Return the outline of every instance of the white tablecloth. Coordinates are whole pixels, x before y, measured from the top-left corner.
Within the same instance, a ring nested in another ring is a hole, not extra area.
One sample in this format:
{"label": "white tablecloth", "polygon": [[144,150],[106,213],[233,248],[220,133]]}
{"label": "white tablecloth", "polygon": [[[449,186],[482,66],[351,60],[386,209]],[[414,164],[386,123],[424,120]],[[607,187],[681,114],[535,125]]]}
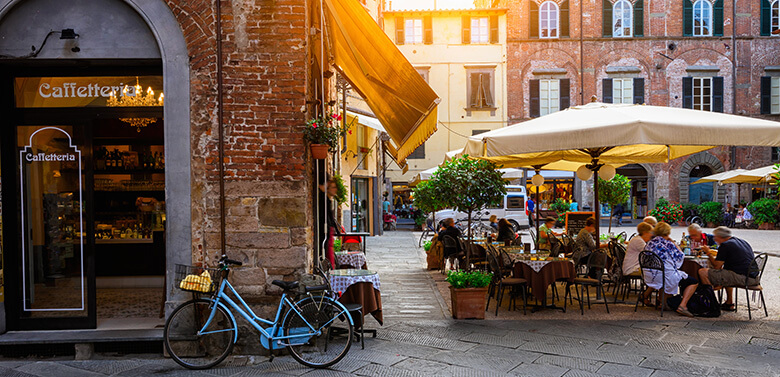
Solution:
{"label": "white tablecloth", "polygon": [[366,260],[365,255],[361,252],[351,252],[349,253],[339,253],[335,254],[337,266],[342,265],[348,265],[353,267],[357,269],[361,269],[366,264]]}
{"label": "white tablecloth", "polygon": [[518,254],[513,254],[509,253],[510,258],[512,259],[514,263],[523,263],[527,265],[532,268],[535,272],[539,272],[542,268],[553,261],[541,260],[535,260],[537,261],[531,260],[521,259]]}
{"label": "white tablecloth", "polygon": [[[334,275],[333,272],[340,271],[350,271],[348,270],[334,270],[329,277],[332,290],[336,292],[345,292],[350,285],[360,282],[367,282],[372,283],[375,289],[380,290],[380,282],[378,274],[374,273],[366,275],[350,276],[344,276]],[[366,271],[365,269],[360,271]]]}
{"label": "white tablecloth", "polygon": [[708,268],[709,266],[709,259],[707,258],[686,258],[686,260],[690,260],[698,264],[703,268]]}

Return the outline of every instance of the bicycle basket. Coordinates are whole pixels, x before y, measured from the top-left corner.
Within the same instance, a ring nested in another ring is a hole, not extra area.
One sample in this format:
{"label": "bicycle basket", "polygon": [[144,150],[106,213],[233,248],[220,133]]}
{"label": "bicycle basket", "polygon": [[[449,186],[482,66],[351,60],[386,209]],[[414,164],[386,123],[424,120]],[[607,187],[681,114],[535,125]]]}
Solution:
{"label": "bicycle basket", "polygon": [[175,269],[175,283],[178,288],[185,291],[199,293],[209,293],[214,291],[220,275],[218,268],[208,268],[185,265],[176,264]]}

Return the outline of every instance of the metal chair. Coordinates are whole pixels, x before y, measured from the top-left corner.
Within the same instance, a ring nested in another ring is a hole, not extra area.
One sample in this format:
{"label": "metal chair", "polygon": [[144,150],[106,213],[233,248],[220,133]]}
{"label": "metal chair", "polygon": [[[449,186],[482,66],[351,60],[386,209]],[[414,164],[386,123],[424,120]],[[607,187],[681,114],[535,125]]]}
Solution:
{"label": "metal chair", "polygon": [[488,293],[488,301],[486,307],[486,311],[488,311],[490,299],[494,290],[497,295],[496,300],[497,301],[495,315],[497,316],[499,308],[503,300],[504,287],[510,287],[510,299],[509,308],[516,308],[516,289],[522,288],[523,302],[524,300],[523,310],[523,314],[526,315],[527,300],[527,296],[526,292],[527,288],[527,280],[521,278],[505,277],[501,276],[501,270],[496,256],[491,253],[488,253],[488,265],[493,275],[493,276]]}
{"label": "metal chair", "polygon": [[[752,313],[750,305],[750,298],[748,295],[748,291],[753,291],[755,296],[755,292],[759,293],[760,300],[765,312],[765,316],[768,317],[768,312],[764,300],[763,289],[761,285],[761,279],[768,260],[767,254],[762,253],[755,257],[752,262],[744,286],[734,286],[735,291],[734,295],[735,311],[738,307],[737,302],[738,302],[737,295],[739,289],[744,289],[748,308],[749,317],[752,321]],[[756,285],[749,285],[749,276],[754,274],[756,275],[755,281]]]}
{"label": "metal chair", "polygon": [[[661,302],[661,317],[663,317],[663,312],[665,305],[665,271],[663,262],[658,255],[648,250],[644,250],[639,255],[640,270],[642,275],[642,292],[644,292],[644,288],[646,284],[644,281],[645,271],[661,271],[662,277],[662,287],[656,295],[656,301],[658,301],[658,297],[660,294]],[[635,308],[635,312],[637,311],[638,305],[643,295],[640,293],[637,298]]]}
{"label": "metal chair", "polygon": [[[349,313],[353,320],[354,324],[353,331],[360,338],[361,344],[361,349],[365,349],[365,342],[364,344],[365,333],[370,333],[374,339],[377,335],[377,331],[372,329],[366,330],[364,328],[365,319],[362,310],[362,305],[357,303],[352,303],[346,304],[342,303]],[[330,267],[330,263],[320,258],[319,266],[315,271],[315,273],[323,277],[327,286],[328,291],[337,294],[332,289],[329,277]]]}
{"label": "metal chair", "polygon": [[589,287],[592,286],[596,287],[597,297],[600,293],[603,299],[607,313],[609,313],[608,305],[603,285],[603,275],[607,260],[607,254],[600,250],[595,250],[590,254],[587,265],[588,271],[588,275],[594,275],[596,278],[586,277],[576,277],[566,284],[566,292],[564,298],[564,312],[566,309],[566,298],[570,296],[570,286],[574,284],[578,294],[578,299],[581,311],[581,315],[584,315],[584,308],[582,295],[587,295],[588,308],[591,308],[589,293]]}
{"label": "metal chair", "polygon": [[549,234],[548,232],[548,240],[550,244],[550,256],[552,257],[556,257],[560,254],[563,249],[563,243],[554,235],[550,232]]}
{"label": "metal chair", "polygon": [[457,255],[460,249],[460,246],[457,240],[451,236],[447,235],[444,235],[441,240],[443,245],[443,257],[442,266],[444,266],[442,272],[446,271],[446,264],[447,260],[453,256]]}

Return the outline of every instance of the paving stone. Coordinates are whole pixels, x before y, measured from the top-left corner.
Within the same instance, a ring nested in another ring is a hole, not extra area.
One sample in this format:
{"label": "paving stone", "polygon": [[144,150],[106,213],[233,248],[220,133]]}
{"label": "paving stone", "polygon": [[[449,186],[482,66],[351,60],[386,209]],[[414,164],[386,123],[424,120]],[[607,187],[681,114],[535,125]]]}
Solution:
{"label": "paving stone", "polygon": [[595,372],[605,364],[599,361],[589,360],[571,357],[551,355],[543,355],[533,362],[539,364],[545,364],[558,366],[571,369],[583,370],[593,372]]}
{"label": "paving stone", "polygon": [[775,377],[778,373],[773,373],[769,371],[750,371],[731,369],[719,368],[715,368],[710,372],[709,376],[722,377]]}
{"label": "paving stone", "polygon": [[64,364],[69,366],[94,372],[109,375],[120,373],[124,371],[137,368],[148,363],[148,361],[141,360],[135,359],[137,360],[91,360],[79,361],[61,362]]}
{"label": "paving stone", "polygon": [[130,377],[143,376],[195,376],[210,377],[210,375],[202,371],[195,371],[186,369],[176,364],[169,360],[159,360],[164,362],[147,363],[137,368],[127,370],[114,375],[117,376],[126,376]]}
{"label": "paving stone", "polygon": [[523,363],[511,371],[510,374],[525,377],[562,377],[569,369],[551,365],[547,365],[527,363]]}
{"label": "paving stone", "polygon": [[501,346],[511,348],[516,348],[522,344],[527,342],[514,336],[498,336],[489,334],[477,333],[473,333],[459,339],[466,342],[471,342],[475,343]]}
{"label": "paving stone", "polygon": [[430,376],[433,375],[443,375],[447,373],[441,373],[448,369],[449,365],[444,363],[428,360],[412,358],[408,358],[392,366],[395,368],[403,369],[416,372],[421,374]]}
{"label": "paving stone", "polygon": [[435,347],[440,349],[467,350],[473,347],[473,344],[453,340],[444,338],[439,338],[428,335],[413,333],[408,333],[393,331],[380,331],[377,336],[381,339],[389,340],[397,342],[415,344],[424,346]]}
{"label": "paving stone", "polygon": [[691,376],[687,374],[670,371],[664,370],[655,370],[651,376],[652,377],[689,377]]}
{"label": "paving stone", "polygon": [[202,371],[204,373],[210,375],[216,376],[227,377],[239,375],[244,372],[248,368],[241,366],[237,367],[233,366],[229,366],[225,367],[217,367]]}
{"label": "paving stone", "polygon": [[450,376],[457,377],[504,377],[508,374],[505,372],[488,371],[457,366],[450,366],[449,370],[448,372]]}
{"label": "paving stone", "polygon": [[54,376],[61,377],[101,376],[102,374],[76,368],[59,363],[46,361],[44,362],[37,362],[20,366],[16,370],[26,373],[39,376]]}
{"label": "paving stone", "polygon": [[597,377],[602,375],[598,374],[591,372],[587,371],[575,370],[572,369],[565,373],[563,377]]}
{"label": "paving stone", "polygon": [[654,370],[650,369],[632,366],[622,365],[623,364],[605,363],[597,372],[598,374],[603,376],[630,377],[647,377],[651,375]]}
{"label": "paving stone", "polygon": [[735,353],[742,354],[760,356],[764,356],[768,349],[766,346],[743,343],[735,342],[719,339],[707,339],[703,345],[706,348],[713,348]]}
{"label": "paving stone", "polygon": [[355,359],[381,365],[389,366],[399,362],[407,358],[408,357],[398,354],[385,352],[382,350],[373,349],[371,350],[361,350],[361,352],[357,352],[352,350],[350,352],[345,358]]}
{"label": "paving stone", "polygon": [[16,370],[9,368],[4,367],[0,367],[0,376],[7,377],[36,377],[35,375]]}
{"label": "paving stone", "polygon": [[302,375],[302,376],[307,377],[349,377],[353,376],[353,374],[345,372],[326,369],[316,369]]}
{"label": "paving stone", "polygon": [[762,346],[776,350],[780,350],[780,342],[758,337],[754,337],[750,340],[750,344],[755,345]]}
{"label": "paving stone", "polygon": [[681,344],[686,345],[700,346],[708,339],[703,336],[699,336],[684,334],[678,334],[674,333],[666,332],[660,340],[664,342]]}
{"label": "paving stone", "polygon": [[704,365],[699,365],[687,362],[669,359],[649,358],[641,362],[639,366],[646,368],[667,370],[690,375],[706,375],[709,371],[711,367]]}
{"label": "paving stone", "polygon": [[284,374],[301,375],[310,371],[311,369],[289,358],[289,360],[279,359],[275,358],[273,362],[265,362],[257,365],[252,368],[259,371],[275,372],[284,373]]}
{"label": "paving stone", "polygon": [[380,351],[386,353],[403,356],[411,356],[421,358],[425,358],[438,353],[441,349],[433,347],[428,347],[415,344],[393,342],[391,341],[381,340],[383,341],[376,342],[371,348],[372,351]]}
{"label": "paving stone", "polygon": [[596,351],[574,346],[566,346],[531,343],[527,343],[519,347],[521,349],[553,355],[561,355],[599,361],[635,365],[639,364],[644,358],[640,356],[625,353],[619,354],[608,352]]}
{"label": "paving stone", "polygon": [[350,357],[349,353],[345,358],[341,360],[337,363],[328,369],[344,372],[352,372],[365,366],[371,363],[370,362]]}
{"label": "paving stone", "polygon": [[354,372],[355,375],[363,376],[382,377],[420,377],[424,374],[403,369],[380,365],[374,364],[370,364]]}
{"label": "paving stone", "polygon": [[671,352],[672,353],[686,353],[691,346],[684,344],[665,341],[656,340],[652,339],[643,339],[635,339],[636,343],[640,344],[649,348],[654,349]]}
{"label": "paving stone", "polygon": [[499,355],[501,357],[524,363],[531,363],[543,354],[517,349],[509,349],[504,347],[489,345],[480,345],[473,348],[468,351],[469,354],[477,354],[493,356]]}
{"label": "paving stone", "polygon": [[519,365],[521,361],[500,353],[499,354],[487,355],[471,352],[470,351],[465,358],[463,352],[455,351],[441,351],[428,359],[441,362],[447,364],[489,371],[501,372],[505,373]]}

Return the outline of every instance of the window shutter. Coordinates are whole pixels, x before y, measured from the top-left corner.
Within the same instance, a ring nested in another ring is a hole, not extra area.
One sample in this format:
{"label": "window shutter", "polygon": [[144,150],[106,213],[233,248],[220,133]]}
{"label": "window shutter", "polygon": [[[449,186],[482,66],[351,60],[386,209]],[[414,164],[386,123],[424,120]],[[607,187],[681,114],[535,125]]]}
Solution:
{"label": "window shutter", "polygon": [[760,114],[771,114],[771,77],[766,76],[761,78],[760,95]]}
{"label": "window shutter", "polygon": [[570,107],[570,79],[560,79],[559,82],[559,110],[563,110]]}
{"label": "window shutter", "polygon": [[468,16],[463,16],[462,19],[462,43],[465,44],[470,44],[471,30],[470,28],[471,24],[471,18]]}
{"label": "window shutter", "polygon": [[495,43],[499,43],[499,21],[498,16],[490,16],[489,20],[490,36],[490,43],[495,44]]}
{"label": "window shutter", "polygon": [[474,108],[481,107],[479,101],[479,93],[481,88],[480,83],[480,73],[469,73],[470,89],[469,107]]}
{"label": "window shutter", "polygon": [[612,79],[608,78],[606,78],[602,80],[603,102],[606,103],[613,103],[613,83]]}
{"label": "window shutter", "polygon": [[692,88],[693,84],[693,77],[683,77],[683,83],[682,87],[683,95],[683,108],[693,109],[693,92]]}
{"label": "window shutter", "polygon": [[771,32],[771,3],[767,0],[760,0],[760,36],[770,36]]}
{"label": "window shutter", "polygon": [[693,5],[691,0],[683,0],[683,36],[693,36]]}
{"label": "window shutter", "polygon": [[613,15],[613,4],[608,0],[603,0],[602,18],[603,36],[606,37],[612,37],[613,35],[612,23]]}
{"label": "window shutter", "polygon": [[534,79],[529,81],[530,85],[529,91],[530,99],[529,103],[530,105],[530,117],[534,118],[540,116],[540,80]]}
{"label": "window shutter", "polygon": [[633,104],[645,104],[644,93],[644,78],[633,78]]}
{"label": "window shutter", "polygon": [[634,36],[637,37],[642,37],[643,35],[644,16],[643,15],[643,0],[636,0],[634,5],[633,16],[634,28],[633,26]]}
{"label": "window shutter", "polygon": [[529,29],[531,38],[539,38],[539,9],[538,5],[535,1],[531,0],[530,3],[530,14]]}
{"label": "window shutter", "polygon": [[480,75],[481,77],[481,87],[484,98],[484,104],[488,107],[494,107],[493,95],[492,94],[491,89],[492,75],[488,73],[484,73]]}
{"label": "window shutter", "polygon": [[432,44],[433,40],[432,20],[432,16],[425,16],[423,19],[423,38],[424,44]]}
{"label": "window shutter", "polygon": [[569,0],[565,0],[560,4],[559,13],[559,37],[569,37]]}
{"label": "window shutter", "polygon": [[395,17],[396,42],[396,44],[401,45],[405,43],[404,17]]}
{"label": "window shutter", "polygon": [[723,0],[717,0],[714,2],[713,19],[713,36],[723,36],[724,22],[724,4]]}
{"label": "window shutter", "polygon": [[723,113],[724,111],[723,97],[724,87],[724,81],[723,77],[712,77],[712,91],[713,95],[712,100],[712,112],[718,112]]}

